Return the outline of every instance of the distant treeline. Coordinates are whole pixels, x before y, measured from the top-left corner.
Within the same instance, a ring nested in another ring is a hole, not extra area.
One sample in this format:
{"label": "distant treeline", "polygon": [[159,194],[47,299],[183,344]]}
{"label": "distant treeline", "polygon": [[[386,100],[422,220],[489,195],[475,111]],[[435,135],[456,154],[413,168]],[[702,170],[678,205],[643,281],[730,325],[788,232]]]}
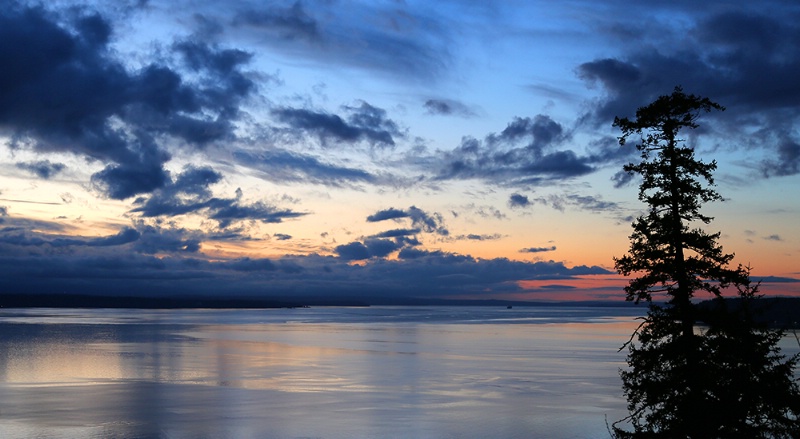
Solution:
{"label": "distant treeline", "polygon": [[[770,298],[761,298],[751,302],[754,320],[773,328],[794,329],[800,329],[800,298],[776,297]],[[726,299],[726,306],[733,311],[738,310],[741,306],[741,299],[737,298]],[[707,310],[712,310],[716,306],[716,302],[712,300],[702,301],[698,306],[702,309]]]}

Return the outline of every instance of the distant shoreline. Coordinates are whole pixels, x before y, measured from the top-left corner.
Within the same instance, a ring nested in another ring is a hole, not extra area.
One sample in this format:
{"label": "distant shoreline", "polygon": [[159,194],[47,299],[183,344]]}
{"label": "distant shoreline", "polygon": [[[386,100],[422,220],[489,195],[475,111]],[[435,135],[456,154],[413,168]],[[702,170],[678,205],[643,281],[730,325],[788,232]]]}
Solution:
{"label": "distant shoreline", "polygon": [[499,300],[467,300],[408,298],[403,299],[387,298],[374,298],[368,302],[360,299],[313,297],[298,301],[235,297],[222,298],[216,297],[159,297],[129,296],[122,297],[81,294],[17,294],[0,294],[0,308],[127,308],[150,309],[198,309],[202,308],[215,309],[240,309],[299,308],[313,306],[346,306],[350,307],[385,306],[476,306],[521,307],[540,306],[544,307],[563,306],[625,307],[636,306],[629,302],[619,301],[585,301],[539,302]]}
{"label": "distant shoreline", "polygon": [[[0,294],[0,308],[105,308],[128,309],[258,309],[297,308],[331,306],[354,307],[383,306],[492,306],[509,308],[522,307],[641,307],[643,314],[646,309],[646,304],[635,305],[631,302],[619,301],[583,301],[537,302],[497,300],[463,300],[408,298],[404,299],[374,298],[369,302],[360,299],[313,297],[298,301],[234,297],[223,298],[215,297],[126,297],[71,294],[18,294]],[[781,298],[762,298],[758,303],[762,306],[756,311],[757,319],[771,327],[790,328],[800,328],[800,298]],[[736,298],[728,300],[736,307]],[[707,306],[708,302],[701,302],[700,307]]]}
{"label": "distant shoreline", "polygon": [[213,309],[232,308],[250,309],[257,308],[293,308],[302,307],[307,305],[292,302],[260,299],[191,297],[179,298],[102,296],[71,294],[0,294],[0,308],[120,308],[143,309],[190,309],[209,308]]}

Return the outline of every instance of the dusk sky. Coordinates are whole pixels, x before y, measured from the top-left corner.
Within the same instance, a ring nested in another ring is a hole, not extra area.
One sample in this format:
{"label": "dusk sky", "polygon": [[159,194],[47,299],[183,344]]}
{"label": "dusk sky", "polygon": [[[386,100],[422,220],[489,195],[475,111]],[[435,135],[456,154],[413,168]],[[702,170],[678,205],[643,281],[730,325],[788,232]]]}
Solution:
{"label": "dusk sky", "polygon": [[620,148],[612,122],[680,86],[688,93],[706,96],[728,109],[700,118],[701,129],[684,135],[704,161],[717,160],[716,187],[726,201],[706,206],[703,212],[716,218],[706,231],[721,231],[722,248],[737,255],[733,263],[750,264],[766,295],[800,295],[800,8],[797,0],[733,1],[588,1],[356,1],[154,0],[101,2],[57,1],[41,3],[5,0],[0,17],[0,293],[247,296],[286,299],[313,297],[382,298],[461,298],[543,300],[624,300],[624,282],[613,270],[613,258],[627,252],[632,219],[643,212],[635,181],[620,173],[624,164],[638,158],[633,143]]}

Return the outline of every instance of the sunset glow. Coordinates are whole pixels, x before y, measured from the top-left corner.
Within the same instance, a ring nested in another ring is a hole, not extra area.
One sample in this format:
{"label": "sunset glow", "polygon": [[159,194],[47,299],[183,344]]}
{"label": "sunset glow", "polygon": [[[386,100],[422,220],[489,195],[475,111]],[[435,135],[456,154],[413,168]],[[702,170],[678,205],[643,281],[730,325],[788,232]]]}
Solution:
{"label": "sunset glow", "polygon": [[0,81],[0,293],[255,297],[302,302],[325,297],[380,304],[402,299],[496,299],[538,301],[623,300],[625,280],[614,273],[614,259],[627,252],[631,220],[643,212],[635,181],[620,173],[624,164],[639,159],[632,144],[621,148],[611,122],[680,85],[688,92],[708,97],[728,110],[700,119],[701,128],[686,138],[704,161],[717,160],[716,184],[725,201],[705,207],[725,251],[736,253],[735,264],[751,265],[765,295],[800,295],[800,137],[797,128],[800,117],[800,8],[792,1],[641,5],[619,1],[539,2],[306,2],[68,1],[45,3],[14,0],[0,11],[0,55],[6,67]]}

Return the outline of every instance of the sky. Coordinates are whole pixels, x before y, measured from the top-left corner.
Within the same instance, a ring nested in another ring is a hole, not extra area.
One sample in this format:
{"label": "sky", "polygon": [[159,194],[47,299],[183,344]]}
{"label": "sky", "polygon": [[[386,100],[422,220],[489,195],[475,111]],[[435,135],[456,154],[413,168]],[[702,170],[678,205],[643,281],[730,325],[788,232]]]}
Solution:
{"label": "sky", "polygon": [[633,117],[636,109],[681,86],[685,92],[709,98],[727,108],[701,117],[699,128],[684,135],[701,160],[717,160],[716,188],[726,200],[705,206],[703,212],[716,218],[705,230],[720,233],[723,250],[735,254],[734,264],[749,264],[765,295],[800,295],[800,131],[800,5],[795,0],[735,1],[647,1],[393,1],[138,0],[107,2],[5,0],[0,15],[0,292],[275,298],[279,299],[344,298],[375,302],[400,299],[624,300],[624,279],[615,273],[613,259],[627,252],[632,220],[646,208],[637,198],[637,182],[621,172],[623,165],[638,158],[633,142],[620,147],[613,117]]}

